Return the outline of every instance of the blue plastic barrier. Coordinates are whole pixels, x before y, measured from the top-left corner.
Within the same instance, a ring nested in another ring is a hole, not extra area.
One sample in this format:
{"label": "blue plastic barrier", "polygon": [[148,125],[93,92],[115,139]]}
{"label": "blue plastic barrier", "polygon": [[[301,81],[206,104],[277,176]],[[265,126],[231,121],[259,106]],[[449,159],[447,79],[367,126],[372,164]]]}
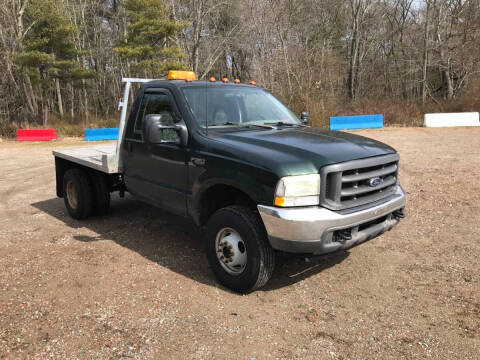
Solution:
{"label": "blue plastic barrier", "polygon": [[100,129],[86,129],[85,132],[85,141],[90,141],[111,140],[117,140],[118,138],[118,128],[102,128]]}
{"label": "blue plastic barrier", "polygon": [[383,114],[376,114],[374,115],[366,115],[350,116],[330,117],[330,130],[349,130],[358,129],[379,128],[383,128]]}

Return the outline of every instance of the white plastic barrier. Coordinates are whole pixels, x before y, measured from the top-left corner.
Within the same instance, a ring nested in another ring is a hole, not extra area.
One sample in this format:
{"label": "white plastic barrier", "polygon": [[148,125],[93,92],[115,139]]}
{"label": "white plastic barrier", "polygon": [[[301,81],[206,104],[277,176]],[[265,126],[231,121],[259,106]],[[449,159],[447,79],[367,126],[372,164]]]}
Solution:
{"label": "white plastic barrier", "polygon": [[465,112],[461,113],[440,113],[424,114],[424,127],[444,127],[467,126],[480,126],[479,112]]}

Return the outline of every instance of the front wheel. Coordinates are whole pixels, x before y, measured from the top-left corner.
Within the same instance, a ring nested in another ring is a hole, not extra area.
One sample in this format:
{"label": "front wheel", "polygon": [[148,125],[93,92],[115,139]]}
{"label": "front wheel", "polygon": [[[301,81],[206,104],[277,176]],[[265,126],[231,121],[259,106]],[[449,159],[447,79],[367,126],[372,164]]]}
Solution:
{"label": "front wheel", "polygon": [[211,268],[220,282],[227,287],[237,292],[247,293],[259,288],[266,284],[274,271],[275,263],[275,254],[268,241],[265,229],[258,214],[246,207],[234,205],[220,209],[213,214],[208,222],[206,234],[207,235],[206,248],[207,257]]}

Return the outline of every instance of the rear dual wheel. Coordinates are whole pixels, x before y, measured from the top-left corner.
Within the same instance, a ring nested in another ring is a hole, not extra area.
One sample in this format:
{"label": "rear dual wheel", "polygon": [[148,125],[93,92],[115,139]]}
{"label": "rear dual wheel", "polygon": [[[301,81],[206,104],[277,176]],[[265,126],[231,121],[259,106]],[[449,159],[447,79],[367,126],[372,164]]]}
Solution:
{"label": "rear dual wheel", "polygon": [[78,168],[73,168],[66,171],[63,178],[63,192],[65,205],[69,214],[72,218],[80,220],[88,217],[92,215],[102,215],[107,213],[109,209],[110,199],[110,193],[106,176],[97,172],[88,173],[82,169]]}
{"label": "rear dual wheel", "polygon": [[258,214],[247,207],[234,205],[220,209],[212,215],[207,225],[207,231],[206,252],[210,267],[220,282],[227,287],[239,293],[247,293],[259,288],[266,284],[274,271],[275,263],[275,254],[268,241],[265,229]]}

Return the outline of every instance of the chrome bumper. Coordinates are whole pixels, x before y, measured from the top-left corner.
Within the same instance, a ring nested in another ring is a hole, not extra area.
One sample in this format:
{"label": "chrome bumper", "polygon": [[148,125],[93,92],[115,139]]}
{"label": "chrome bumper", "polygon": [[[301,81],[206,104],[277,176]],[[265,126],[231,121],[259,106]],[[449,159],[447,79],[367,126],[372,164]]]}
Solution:
{"label": "chrome bumper", "polygon": [[[405,194],[399,185],[397,191],[391,199],[384,203],[352,213],[336,212],[320,207],[282,208],[258,205],[258,210],[265,225],[271,246],[275,249],[295,253],[323,254],[349,248],[379,235],[389,230],[400,221],[393,213],[405,207]],[[336,230],[346,230],[351,234],[351,239],[345,240],[339,239]]]}

